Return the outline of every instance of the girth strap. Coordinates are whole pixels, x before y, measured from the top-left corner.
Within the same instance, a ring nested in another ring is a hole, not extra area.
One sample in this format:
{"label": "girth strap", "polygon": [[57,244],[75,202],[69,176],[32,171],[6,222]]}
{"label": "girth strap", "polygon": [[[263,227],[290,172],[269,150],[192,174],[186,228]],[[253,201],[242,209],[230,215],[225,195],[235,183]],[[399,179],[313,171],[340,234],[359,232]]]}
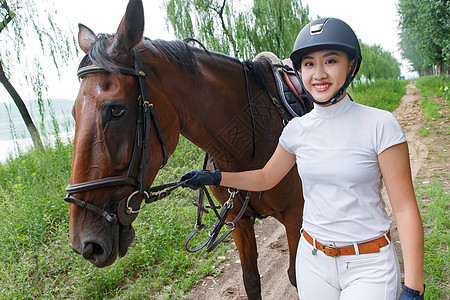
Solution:
{"label": "girth strap", "polygon": [[252,126],[252,133],[253,151],[252,155],[253,159],[253,167],[255,167],[254,163],[256,158],[256,128],[254,114],[253,100],[252,95],[250,82],[248,77],[248,73],[250,70],[251,66],[252,65],[244,61],[243,66],[246,84],[247,94],[248,101]]}

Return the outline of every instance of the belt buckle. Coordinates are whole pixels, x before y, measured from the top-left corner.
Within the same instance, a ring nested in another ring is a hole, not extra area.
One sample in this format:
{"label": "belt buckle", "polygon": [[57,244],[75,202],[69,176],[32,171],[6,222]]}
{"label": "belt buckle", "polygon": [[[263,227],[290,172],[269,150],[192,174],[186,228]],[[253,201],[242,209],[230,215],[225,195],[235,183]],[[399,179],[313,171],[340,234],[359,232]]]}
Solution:
{"label": "belt buckle", "polygon": [[324,245],[323,251],[327,256],[336,257],[341,256],[339,247],[331,246],[326,246]]}

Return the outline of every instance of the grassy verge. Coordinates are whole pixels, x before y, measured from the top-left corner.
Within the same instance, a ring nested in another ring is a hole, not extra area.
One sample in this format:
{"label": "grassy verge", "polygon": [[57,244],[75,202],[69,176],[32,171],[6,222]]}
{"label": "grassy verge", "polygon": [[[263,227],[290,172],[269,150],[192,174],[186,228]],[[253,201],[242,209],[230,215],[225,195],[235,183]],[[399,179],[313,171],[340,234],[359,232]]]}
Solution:
{"label": "grassy verge", "polygon": [[376,81],[356,84],[353,88],[349,89],[349,92],[355,102],[385,110],[392,111],[400,104],[401,98],[406,92],[406,85],[410,82],[403,80],[378,80]]}
{"label": "grassy verge", "polygon": [[[47,148],[45,153],[32,151],[0,166],[0,279],[0,299],[30,299],[34,298],[47,299],[57,298],[80,299],[166,299],[173,298],[180,299],[197,282],[206,275],[219,272],[218,267],[220,260],[224,259],[225,245],[219,246],[212,254],[201,251],[195,254],[190,254],[183,249],[184,238],[192,231],[196,214],[195,208],[191,203],[197,195],[186,189],[175,192],[169,197],[147,207],[135,221],[136,239],[130,248],[127,255],[112,266],[98,270],[71,250],[68,235],[68,221],[69,215],[68,204],[63,201],[65,186],[69,183],[71,162],[71,146],[59,144],[56,148]],[[168,166],[159,173],[155,184],[177,180],[180,175],[189,170],[201,168],[203,159],[201,151],[186,140],[182,139]],[[206,220],[212,224],[212,214],[206,214]]]}
{"label": "grassy verge", "polygon": [[450,294],[449,279],[450,265],[450,253],[448,249],[450,242],[450,219],[449,208],[450,198],[448,193],[444,192],[442,182],[437,179],[429,181],[425,180],[420,183],[416,183],[416,192],[424,225],[425,235],[425,260],[424,264],[425,278],[425,282],[427,286],[427,299],[447,299]]}
{"label": "grassy verge", "polygon": [[[449,85],[448,78],[427,77],[418,79],[416,86],[420,89],[424,98],[422,108],[426,124],[420,129],[421,136],[435,135],[434,141],[439,141],[430,145],[429,153],[426,163],[432,166],[440,166],[440,168],[435,168],[428,174],[420,176],[416,179],[415,186],[418,201],[424,225],[425,235],[425,260],[424,264],[425,276],[425,281],[427,285],[427,299],[448,299],[450,295],[450,254],[449,250],[450,238],[450,197],[448,191],[448,182],[449,178],[448,169],[449,158],[448,153],[448,142],[450,134],[448,123],[449,116],[448,111],[448,96],[441,94],[442,98],[437,97],[440,91],[444,91]],[[426,130],[426,134],[421,134]]]}

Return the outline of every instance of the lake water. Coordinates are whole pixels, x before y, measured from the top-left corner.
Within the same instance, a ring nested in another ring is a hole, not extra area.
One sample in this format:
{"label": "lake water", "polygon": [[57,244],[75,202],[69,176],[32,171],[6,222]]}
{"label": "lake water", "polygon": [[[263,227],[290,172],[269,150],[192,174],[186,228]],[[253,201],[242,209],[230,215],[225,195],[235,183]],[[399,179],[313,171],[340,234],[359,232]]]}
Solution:
{"label": "lake water", "polygon": [[[0,103],[0,162],[4,162],[10,156],[15,157],[21,152],[23,153],[33,145],[28,130],[14,102],[9,103]],[[45,104],[45,115],[43,127],[36,101],[25,101],[26,105],[35,125],[41,133],[41,138],[45,144],[50,143],[55,139],[55,131],[53,123],[53,118],[59,124],[59,138],[63,140],[67,140],[73,137],[74,127],[74,121],[71,115],[73,101],[62,99],[52,100],[51,106],[54,113],[54,118],[51,117],[51,109]]]}

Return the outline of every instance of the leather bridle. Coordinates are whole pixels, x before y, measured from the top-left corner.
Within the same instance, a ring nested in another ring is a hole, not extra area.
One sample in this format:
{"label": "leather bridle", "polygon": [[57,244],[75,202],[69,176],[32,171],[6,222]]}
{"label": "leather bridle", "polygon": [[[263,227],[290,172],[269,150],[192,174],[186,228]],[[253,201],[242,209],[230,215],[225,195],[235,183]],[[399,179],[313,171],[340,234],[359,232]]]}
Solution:
{"label": "leather bridle", "polygon": [[[131,224],[145,205],[167,197],[172,191],[181,186],[187,181],[179,181],[146,188],[145,183],[146,154],[149,143],[149,138],[151,123],[154,123],[163,153],[163,163],[161,168],[165,165],[168,159],[168,155],[165,138],[153,107],[149,100],[145,87],[145,74],[142,60],[138,50],[133,48],[134,61],[134,68],[118,66],[117,70],[123,75],[133,76],[139,79],[138,115],[136,129],[136,133],[132,155],[126,176],[117,176],[68,185],[66,189],[67,195],[64,200],[70,203],[77,205],[102,216],[111,223],[119,223],[126,226]],[[248,208],[254,216],[264,217],[256,213],[249,205],[251,192],[247,192],[245,199],[240,195],[240,191],[229,191],[230,197],[219,212],[220,207],[214,204],[205,187],[203,185],[198,202],[193,204],[198,207],[197,223],[193,231],[186,239],[184,244],[186,251],[195,252],[206,246],[209,253],[235,229],[237,223]],[[137,188],[134,192],[119,202],[116,213],[111,213],[100,207],[87,202],[73,196],[73,194],[118,185],[127,185]],[[207,240],[197,247],[190,249],[189,244],[190,240],[206,226],[202,222],[203,212],[208,212],[206,208],[212,208],[218,219],[208,234]],[[253,160],[256,155],[256,133],[252,97],[248,73],[251,67],[250,63],[244,62],[244,71],[253,130]],[[101,65],[89,65],[79,69],[77,73],[78,77],[82,78],[86,75],[99,72],[111,72]],[[233,206],[232,201],[235,195],[238,195],[242,203],[241,209],[233,221],[227,223],[226,219]],[[285,115],[277,99],[265,90],[280,114],[284,123]],[[145,201],[143,207],[139,201],[139,208],[135,210],[130,203],[135,196]],[[138,176],[133,178],[132,173],[136,166],[139,152],[141,156]],[[230,228],[220,237],[219,232],[225,224]],[[203,193],[207,196],[210,205],[205,205]],[[206,158],[204,166],[206,169]]]}
{"label": "leather bridle", "polygon": [[[94,212],[102,216],[109,222],[114,223],[118,221],[123,225],[130,225],[134,220],[142,209],[140,201],[138,209],[134,209],[131,204],[133,198],[139,197],[147,202],[143,205],[157,200],[167,195],[152,195],[152,192],[161,190],[170,187],[166,185],[150,188],[145,188],[146,160],[146,155],[150,137],[150,130],[152,122],[155,127],[163,153],[163,163],[161,168],[165,165],[168,159],[168,154],[166,145],[166,141],[152,104],[149,99],[145,87],[145,75],[144,66],[138,50],[133,47],[134,64],[134,68],[124,67],[116,67],[121,75],[133,76],[137,78],[139,83],[138,114],[136,128],[136,132],[132,155],[126,175],[99,179],[80,183],[70,184],[66,187],[67,195],[64,200]],[[127,197],[121,200],[117,209],[117,213],[112,213],[108,212],[104,209],[73,196],[73,194],[102,188],[122,185],[128,185],[137,189]],[[111,72],[101,65],[90,65],[79,68],[77,74],[80,79],[89,74],[101,72]],[[138,163],[139,169],[137,177],[133,177],[132,173]],[[139,152],[141,156],[139,164],[138,159]]]}

